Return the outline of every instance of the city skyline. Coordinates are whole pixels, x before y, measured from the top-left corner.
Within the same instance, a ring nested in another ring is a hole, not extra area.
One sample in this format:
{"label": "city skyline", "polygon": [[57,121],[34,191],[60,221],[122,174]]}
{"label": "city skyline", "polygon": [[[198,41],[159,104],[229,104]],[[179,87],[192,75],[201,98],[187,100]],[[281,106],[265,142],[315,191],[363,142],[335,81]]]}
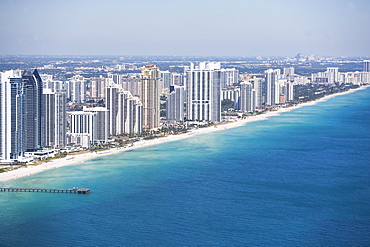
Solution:
{"label": "city skyline", "polygon": [[155,1],[142,0],[138,1],[62,1],[46,1],[42,0],[30,1],[19,0],[17,1],[0,1],[2,12],[0,19],[0,31],[2,35],[0,54],[49,55],[188,55],[220,56],[291,56],[298,53],[309,54],[318,54],[326,56],[370,56],[370,38],[366,31],[370,16],[370,2],[363,0],[345,1],[299,1],[266,1],[262,2],[234,0],[226,2],[222,1]]}

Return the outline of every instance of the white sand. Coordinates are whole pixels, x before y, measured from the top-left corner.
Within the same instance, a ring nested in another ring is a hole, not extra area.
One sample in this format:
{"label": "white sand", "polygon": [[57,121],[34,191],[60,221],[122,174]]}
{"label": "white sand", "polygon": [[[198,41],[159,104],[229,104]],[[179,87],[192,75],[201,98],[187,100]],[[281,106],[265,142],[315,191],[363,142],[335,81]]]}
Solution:
{"label": "white sand", "polygon": [[29,165],[29,166],[6,172],[0,174],[0,182],[12,180],[36,174],[48,170],[82,163],[87,160],[103,156],[140,148],[183,139],[191,137],[195,135],[208,133],[242,126],[250,122],[265,120],[272,116],[276,116],[283,112],[287,112],[304,106],[313,105],[319,102],[325,101],[336,96],[351,93],[355,91],[364,89],[370,85],[368,85],[341,93],[334,94],[326,96],[318,100],[300,104],[294,107],[282,108],[276,111],[270,111],[264,114],[248,117],[244,119],[237,120],[234,122],[228,123],[214,127],[200,128],[184,134],[176,135],[170,135],[166,137],[143,141],[135,142],[133,146],[124,148],[116,148],[101,152],[93,152],[75,155],[69,155],[63,158],[57,159],[35,166]]}

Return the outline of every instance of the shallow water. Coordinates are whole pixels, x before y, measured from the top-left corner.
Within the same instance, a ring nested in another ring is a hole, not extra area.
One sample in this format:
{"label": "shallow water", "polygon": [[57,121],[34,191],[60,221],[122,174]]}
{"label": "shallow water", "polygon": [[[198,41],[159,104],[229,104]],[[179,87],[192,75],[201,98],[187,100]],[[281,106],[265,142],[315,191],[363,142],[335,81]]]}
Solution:
{"label": "shallow water", "polygon": [[88,187],[92,192],[88,195],[28,193],[0,193],[1,212],[0,217],[0,246],[109,246],[136,245],[144,246],[205,245],[301,246],[305,245],[370,246],[370,163],[368,158],[370,154],[370,88],[350,94],[336,97],[312,106],[303,107],[262,121],[250,123],[242,127],[196,136],[191,138],[90,160],[82,164],[48,171],[18,180],[0,183],[0,186],[45,187],[61,188]]}

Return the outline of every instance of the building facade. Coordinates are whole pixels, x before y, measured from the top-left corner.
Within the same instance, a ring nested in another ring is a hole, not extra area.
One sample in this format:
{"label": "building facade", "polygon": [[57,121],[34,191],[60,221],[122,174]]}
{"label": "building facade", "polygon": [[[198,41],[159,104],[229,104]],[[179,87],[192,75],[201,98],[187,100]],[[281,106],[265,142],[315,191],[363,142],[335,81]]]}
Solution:
{"label": "building facade", "polygon": [[186,73],[186,87],[187,91],[186,110],[186,116],[188,120],[207,121],[217,122],[221,121],[221,97],[220,80],[221,78],[220,63],[209,62],[211,63],[201,62],[198,67],[191,63],[190,67],[186,67],[185,71]]}
{"label": "building facade", "polygon": [[162,90],[162,82],[160,76],[160,72],[159,68],[155,65],[147,65],[142,68],[141,81],[141,93],[140,97],[142,104],[143,115],[142,119],[143,125],[143,129],[147,131],[158,128],[160,124],[160,94]]}

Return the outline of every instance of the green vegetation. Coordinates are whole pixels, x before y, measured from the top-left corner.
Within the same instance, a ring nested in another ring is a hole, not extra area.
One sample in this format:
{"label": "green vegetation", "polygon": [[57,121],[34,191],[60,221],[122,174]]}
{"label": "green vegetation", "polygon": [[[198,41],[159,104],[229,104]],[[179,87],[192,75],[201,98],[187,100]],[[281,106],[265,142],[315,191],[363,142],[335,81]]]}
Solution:
{"label": "green vegetation", "polygon": [[233,101],[229,99],[225,99],[221,101],[221,111],[228,111],[228,109],[234,109],[234,101]]}

